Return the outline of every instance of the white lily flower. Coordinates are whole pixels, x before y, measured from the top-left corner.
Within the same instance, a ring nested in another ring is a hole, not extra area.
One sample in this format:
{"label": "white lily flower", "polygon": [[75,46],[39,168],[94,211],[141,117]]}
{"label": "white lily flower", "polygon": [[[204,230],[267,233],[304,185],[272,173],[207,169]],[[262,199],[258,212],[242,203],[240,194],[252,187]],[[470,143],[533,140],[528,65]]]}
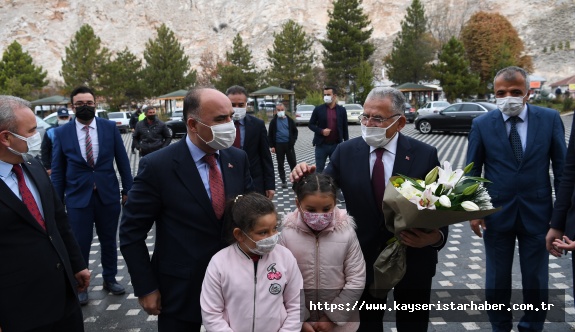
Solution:
{"label": "white lily flower", "polygon": [[433,195],[433,192],[429,189],[431,188],[426,188],[422,193],[420,199],[416,204],[419,210],[426,209],[435,210],[435,202],[439,199],[437,196]]}
{"label": "white lily flower", "polygon": [[439,203],[443,206],[447,208],[450,208],[451,206],[451,202],[447,195],[443,195],[439,197]]}
{"label": "white lily flower", "polygon": [[442,184],[445,189],[450,189],[454,187],[464,174],[462,169],[458,169],[452,172],[452,167],[448,161],[444,161],[444,167],[439,169],[439,176],[436,184]]}
{"label": "white lily flower", "polygon": [[473,202],[469,201],[465,201],[461,203],[461,206],[465,209],[463,210],[470,211],[478,211],[479,209],[479,207]]}

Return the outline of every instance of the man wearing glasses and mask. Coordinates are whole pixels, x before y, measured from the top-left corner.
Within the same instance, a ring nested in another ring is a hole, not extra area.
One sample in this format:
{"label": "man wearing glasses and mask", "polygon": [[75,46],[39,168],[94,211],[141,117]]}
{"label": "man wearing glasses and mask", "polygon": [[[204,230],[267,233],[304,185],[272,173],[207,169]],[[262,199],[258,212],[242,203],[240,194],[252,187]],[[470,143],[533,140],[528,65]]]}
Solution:
{"label": "man wearing glasses and mask", "polygon": [[[133,181],[128,157],[120,134],[114,122],[95,116],[95,96],[91,89],[82,86],[75,89],[71,94],[71,101],[76,116],[75,120],[55,129],[51,176],[56,192],[65,204],[71,227],[80,246],[84,260],[88,265],[94,225],[100,242],[103,283],[103,289],[119,296],[125,292],[124,287],[116,281],[117,267],[117,243],[116,239],[119,215],[121,210],[120,201],[125,202]],[[84,305],[88,303],[88,294],[87,290],[78,294],[79,302]],[[114,166],[114,160],[122,181],[122,190],[120,195],[119,183]]]}
{"label": "man wearing glasses and mask", "polygon": [[[369,289],[374,280],[373,264],[394,234],[386,230],[382,207],[383,194],[391,176],[401,174],[414,178],[423,179],[429,171],[439,164],[436,148],[401,134],[400,130],[405,126],[406,120],[403,114],[405,99],[401,92],[392,88],[374,88],[367,97],[364,106],[364,113],[360,116],[362,136],[339,144],[333,153],[331,160],[323,173],[332,176],[346,198],[346,209],[356,222],[358,239],[367,265],[366,285],[360,301],[367,303],[385,303],[385,300],[376,299],[369,294]],[[444,245],[447,238],[448,228],[444,227],[427,233],[414,229],[403,231],[400,236],[402,242],[407,246],[406,255],[406,272],[403,278],[394,288],[394,298],[397,303],[429,303],[432,279],[435,274],[438,252]],[[412,312],[396,311],[396,329],[401,332],[427,332],[430,311],[421,310]],[[383,331],[383,310],[365,311],[360,312],[361,323],[359,331]],[[316,167],[301,163],[291,172],[291,180],[296,182],[305,174],[316,171]]]}

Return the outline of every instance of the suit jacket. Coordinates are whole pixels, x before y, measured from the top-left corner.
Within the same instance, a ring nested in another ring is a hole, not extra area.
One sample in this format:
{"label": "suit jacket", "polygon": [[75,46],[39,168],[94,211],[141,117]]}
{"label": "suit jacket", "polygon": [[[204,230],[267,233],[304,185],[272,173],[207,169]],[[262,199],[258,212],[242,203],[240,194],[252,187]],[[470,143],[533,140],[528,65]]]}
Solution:
{"label": "suit jacket", "polygon": [[[118,180],[114,166],[114,159],[122,181],[122,194],[127,194],[132,185],[133,180],[128,157],[120,134],[114,122],[96,117],[99,146],[99,150],[96,163],[92,169],[82,156],[78,139],[75,120],[55,129],[55,135],[51,178],[58,195],[64,202],[64,193],[66,206],[72,208],[83,208],[89,205],[92,193],[97,193],[103,203],[107,205],[120,202],[120,192]],[[97,191],[92,190],[95,183]]]}
{"label": "suit jacket", "polygon": [[[197,168],[186,143],[186,138],[178,142],[144,157],[140,161],[139,171],[124,207],[120,228],[120,248],[128,267],[136,297],[146,295],[157,289],[161,290],[162,314],[167,314],[186,321],[201,322],[200,304],[199,300],[203,278],[208,264],[212,256],[224,246],[222,221],[217,219]],[[226,199],[232,199],[236,196],[253,190],[248,159],[244,151],[232,147],[218,152],[225,187]],[[156,238],[154,252],[151,262],[145,240],[154,222],[156,222]]]}
{"label": "suit jacket", "polygon": [[[76,282],[73,275],[86,268],[77,243],[71,231],[63,205],[54,190],[45,170],[39,162],[33,161],[22,164],[24,170],[39,191],[46,227],[46,232],[37,222],[22,201],[0,179],[0,261],[2,265],[0,269],[0,326],[3,331],[27,331],[36,327],[49,324],[63,317],[65,310],[67,298],[67,288],[75,289]],[[72,301],[78,301],[73,296]]]}
{"label": "suit jacket", "polygon": [[487,228],[501,232],[513,229],[516,219],[520,217],[525,228],[530,234],[546,234],[552,212],[552,190],[549,172],[550,161],[552,165],[556,192],[561,178],[565,160],[566,147],[563,123],[557,111],[528,104],[528,123],[526,145],[521,164],[516,162],[510,143],[501,111],[495,110],[474,119],[468,139],[467,163],[474,162],[474,167],[470,174],[480,176],[483,169],[485,178],[492,182],[486,185],[494,207],[502,207],[502,210],[485,218]]}
{"label": "suit jacket", "polygon": [[[371,184],[370,167],[369,161],[370,147],[360,136],[337,146],[324,173],[332,176],[339,186],[346,200],[346,209],[356,222],[357,226],[356,231],[366,263],[366,284],[373,282],[373,265],[380,253],[385,247],[388,240],[395,236],[385,228],[385,221],[381,208],[381,202],[376,202],[374,196]],[[395,161],[392,175],[399,173],[410,177],[423,179],[429,171],[439,164],[436,148],[398,133],[398,141]],[[435,266],[437,262],[437,253],[443,246],[448,236],[448,227],[443,227],[441,231],[445,240],[440,247],[427,247],[419,249],[408,248],[408,264],[416,266],[424,273],[435,274]]]}
{"label": "suit jacket", "polygon": [[575,138],[574,134],[575,126],[575,116],[567,151],[566,160],[561,180],[558,191],[556,193],[556,198],[553,212],[550,224],[552,228],[563,230],[565,235],[571,239],[575,239]]}
{"label": "suit jacket", "polygon": [[[286,116],[288,123],[289,144],[290,148],[294,148],[298,135],[298,130],[296,125],[294,121],[290,116]],[[270,147],[276,147],[277,126],[277,122],[278,116],[275,114],[269,125],[269,141]]]}
{"label": "suit jacket", "polygon": [[[313,111],[309,121],[308,128],[314,132],[314,137],[312,142],[314,146],[323,144],[325,137],[322,133],[322,130],[328,127],[327,118],[327,111],[328,107],[325,103],[315,107]],[[347,114],[346,109],[342,106],[336,104],[336,111],[338,136],[338,143],[349,140],[348,127]]]}
{"label": "suit jacket", "polygon": [[244,119],[245,131],[244,143],[242,148],[248,155],[250,167],[250,172],[256,192],[264,194],[266,190],[275,190],[275,177],[273,163],[269,146],[267,132],[264,121],[248,114]]}

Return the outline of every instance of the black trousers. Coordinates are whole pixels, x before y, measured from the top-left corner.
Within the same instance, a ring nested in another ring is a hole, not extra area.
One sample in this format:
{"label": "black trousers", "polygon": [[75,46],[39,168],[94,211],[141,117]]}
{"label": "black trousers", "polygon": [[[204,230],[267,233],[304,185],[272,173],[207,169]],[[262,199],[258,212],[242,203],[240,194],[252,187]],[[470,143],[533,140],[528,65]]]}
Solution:
{"label": "black trousers", "polygon": [[286,182],[286,177],[284,165],[286,157],[291,171],[296,165],[296,161],[295,150],[291,147],[290,147],[289,143],[276,143],[275,151],[278,165],[278,170],[279,176],[283,184]]}
{"label": "black trousers", "polygon": [[184,321],[172,316],[159,314],[158,319],[158,332],[199,332],[201,328],[201,323],[197,322],[192,322]]}
{"label": "black trousers", "polygon": [[65,313],[63,317],[51,324],[39,327],[29,331],[30,332],[84,332],[83,315],[76,294],[69,285],[66,294],[66,304]]}

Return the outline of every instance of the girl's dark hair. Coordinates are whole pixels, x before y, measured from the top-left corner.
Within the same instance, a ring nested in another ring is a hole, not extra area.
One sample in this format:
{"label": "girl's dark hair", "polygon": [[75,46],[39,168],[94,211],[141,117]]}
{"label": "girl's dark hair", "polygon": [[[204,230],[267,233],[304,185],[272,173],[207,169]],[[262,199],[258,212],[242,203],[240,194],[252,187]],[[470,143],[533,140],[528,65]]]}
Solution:
{"label": "girl's dark hair", "polygon": [[233,232],[234,228],[238,228],[244,232],[247,233],[253,229],[258,219],[263,216],[274,213],[276,214],[275,206],[271,200],[259,193],[253,192],[245,195],[239,195],[227,203],[224,215],[225,216],[228,241],[231,244],[236,242]]}
{"label": "girl's dark hair", "polygon": [[330,194],[332,196],[336,199],[337,191],[338,188],[333,180],[330,176],[320,173],[312,173],[307,175],[302,178],[298,182],[294,184],[293,188],[297,197],[298,201],[302,200],[308,195],[316,193]]}

